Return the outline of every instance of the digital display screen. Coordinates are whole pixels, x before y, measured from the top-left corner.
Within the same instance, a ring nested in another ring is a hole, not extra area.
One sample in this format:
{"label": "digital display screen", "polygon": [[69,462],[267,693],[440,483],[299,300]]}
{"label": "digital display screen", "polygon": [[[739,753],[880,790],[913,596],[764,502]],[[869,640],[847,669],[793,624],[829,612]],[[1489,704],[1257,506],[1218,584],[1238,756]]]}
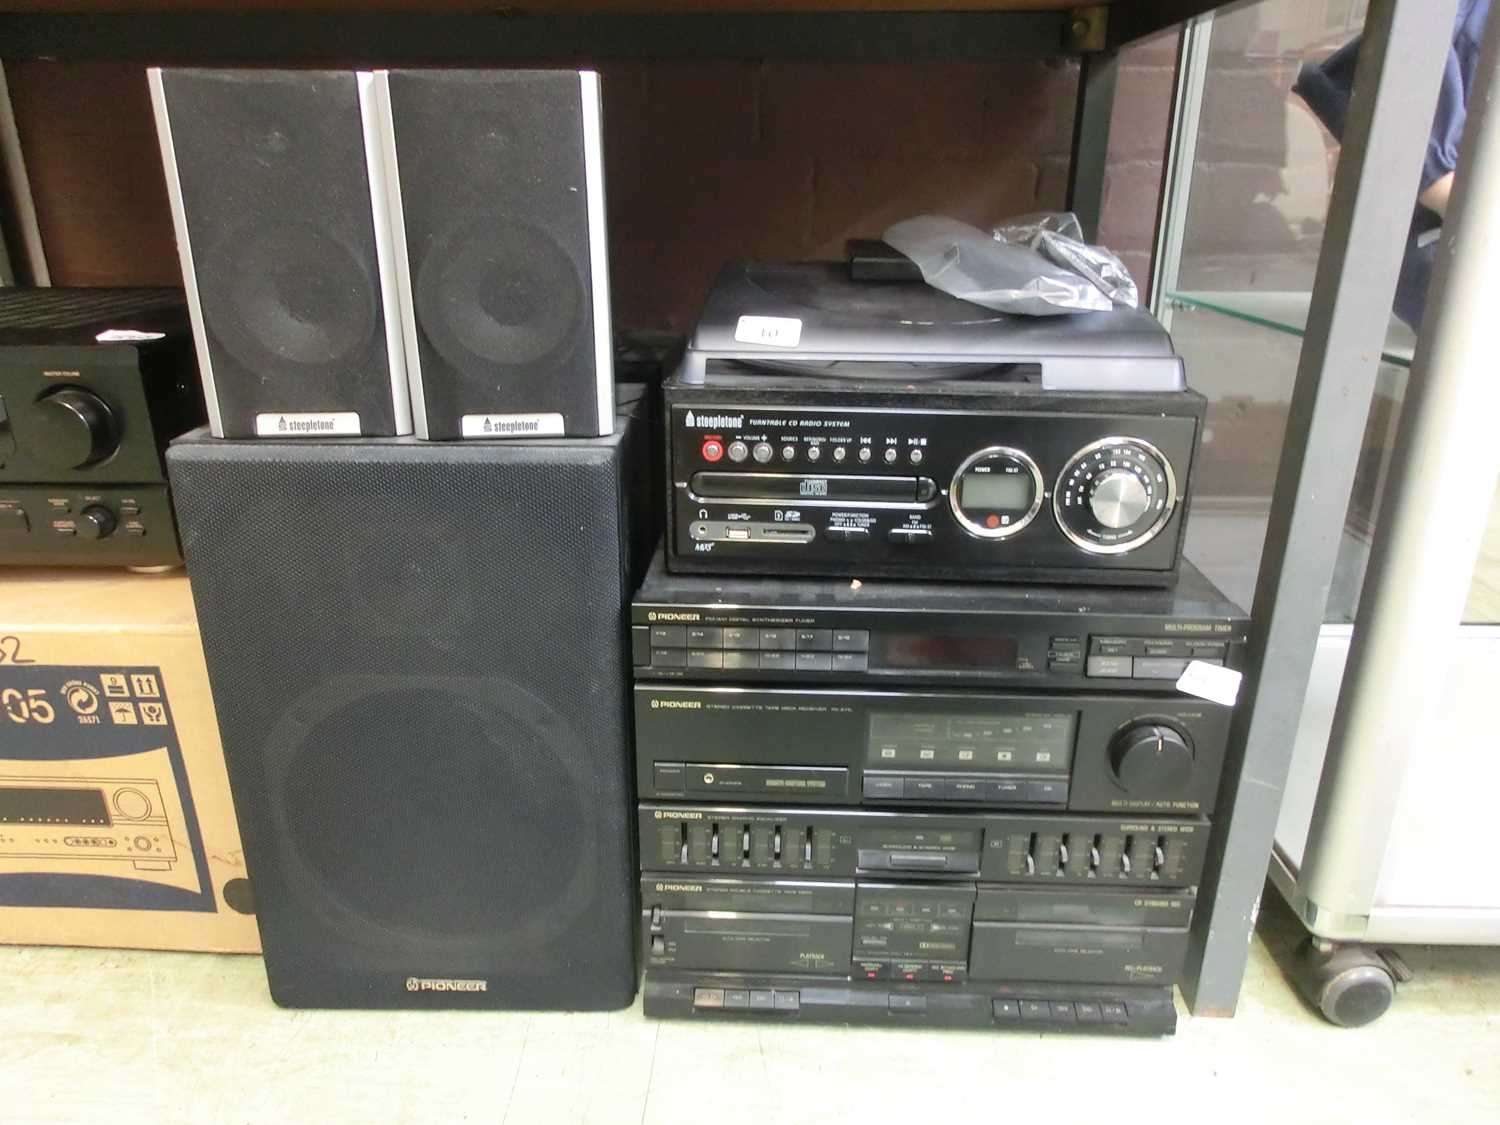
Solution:
{"label": "digital display screen", "polygon": [[1011,511],[1027,511],[1033,502],[1033,484],[1030,477],[1021,473],[1009,474],[998,473],[980,474],[970,473],[960,481],[960,504],[967,509]]}
{"label": "digital display screen", "polygon": [[0,787],[0,824],[61,825],[74,826],[107,825],[111,824],[103,792],[97,789],[46,788],[38,787]]}
{"label": "digital display screen", "polygon": [[1019,643],[1016,638],[1007,636],[972,634],[912,633],[882,633],[878,635],[879,659],[885,667],[923,669],[1014,669],[1018,662]]}
{"label": "digital display screen", "polygon": [[881,711],[870,715],[866,763],[874,768],[991,772],[1066,772],[1070,767],[1077,713],[963,714],[940,712]]}

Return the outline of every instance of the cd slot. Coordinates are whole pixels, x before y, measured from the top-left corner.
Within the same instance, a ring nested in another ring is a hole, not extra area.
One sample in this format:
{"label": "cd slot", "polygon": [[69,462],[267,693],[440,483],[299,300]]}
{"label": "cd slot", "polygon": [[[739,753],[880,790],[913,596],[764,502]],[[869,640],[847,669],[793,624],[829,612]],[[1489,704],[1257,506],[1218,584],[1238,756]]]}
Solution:
{"label": "cd slot", "polygon": [[689,487],[694,498],[741,501],[771,501],[924,504],[933,499],[937,492],[935,482],[924,477],[761,473],[755,472],[701,472],[693,473]]}

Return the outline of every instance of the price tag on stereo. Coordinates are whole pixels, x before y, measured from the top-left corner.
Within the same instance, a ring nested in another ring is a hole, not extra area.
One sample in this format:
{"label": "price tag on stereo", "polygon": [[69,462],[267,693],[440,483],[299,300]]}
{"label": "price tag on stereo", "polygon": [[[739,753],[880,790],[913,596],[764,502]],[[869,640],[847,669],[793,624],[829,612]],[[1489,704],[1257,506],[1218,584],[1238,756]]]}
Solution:
{"label": "price tag on stereo", "polygon": [[735,337],[736,342],[788,348],[794,348],[799,345],[802,329],[801,319],[757,316],[741,316],[737,321]]}
{"label": "price tag on stereo", "polygon": [[1243,677],[1239,671],[1199,661],[1191,661],[1177,681],[1176,685],[1179,691],[1229,707],[1235,704]]}

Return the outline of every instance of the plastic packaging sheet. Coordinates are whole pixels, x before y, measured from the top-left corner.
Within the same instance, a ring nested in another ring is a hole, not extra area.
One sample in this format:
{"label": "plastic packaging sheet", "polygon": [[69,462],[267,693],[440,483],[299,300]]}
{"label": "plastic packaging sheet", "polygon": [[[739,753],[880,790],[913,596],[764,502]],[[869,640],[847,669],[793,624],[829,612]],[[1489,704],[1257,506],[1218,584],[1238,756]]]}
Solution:
{"label": "plastic packaging sheet", "polygon": [[1051,316],[1083,311],[1107,311],[1117,306],[1138,307],[1138,289],[1120,260],[1108,250],[1085,243],[1075,215],[1044,212],[1007,221],[991,233],[943,216],[921,216],[896,223],[883,234],[886,242],[915,263],[928,284],[951,295],[1000,312],[1032,316]]}

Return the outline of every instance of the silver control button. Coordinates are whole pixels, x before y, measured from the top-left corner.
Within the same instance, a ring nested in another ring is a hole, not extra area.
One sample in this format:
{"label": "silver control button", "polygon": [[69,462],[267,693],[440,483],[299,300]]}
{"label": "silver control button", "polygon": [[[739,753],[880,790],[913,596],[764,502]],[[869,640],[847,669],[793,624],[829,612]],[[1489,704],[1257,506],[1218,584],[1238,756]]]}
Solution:
{"label": "silver control button", "polygon": [[767,442],[759,442],[753,447],[752,456],[757,463],[764,464],[769,462],[774,454],[772,448]]}
{"label": "silver control button", "polygon": [[843,446],[836,446],[833,451],[833,459],[837,462],[843,462],[847,456],[847,447]]}
{"label": "silver control button", "polygon": [[816,462],[820,460],[821,456],[821,447],[817,445],[813,445],[808,448],[807,455],[807,459],[811,462]]}
{"label": "silver control button", "polygon": [[884,461],[888,464],[894,464],[898,457],[898,451],[894,448],[887,448],[883,455]]}
{"label": "silver control button", "polygon": [[924,459],[924,452],[919,448],[915,448],[910,451],[909,460],[912,465],[920,465]]}
{"label": "silver control button", "polygon": [[727,452],[731,461],[736,462],[743,462],[749,455],[749,449],[746,443],[737,440],[731,443],[728,447]]}
{"label": "silver control button", "polygon": [[872,458],[872,450],[868,447],[861,447],[858,454],[858,458],[861,463],[868,463]]}
{"label": "silver control button", "polygon": [[796,450],[795,446],[789,444],[782,447],[781,452],[782,459],[789,462],[794,460],[796,456]]}

